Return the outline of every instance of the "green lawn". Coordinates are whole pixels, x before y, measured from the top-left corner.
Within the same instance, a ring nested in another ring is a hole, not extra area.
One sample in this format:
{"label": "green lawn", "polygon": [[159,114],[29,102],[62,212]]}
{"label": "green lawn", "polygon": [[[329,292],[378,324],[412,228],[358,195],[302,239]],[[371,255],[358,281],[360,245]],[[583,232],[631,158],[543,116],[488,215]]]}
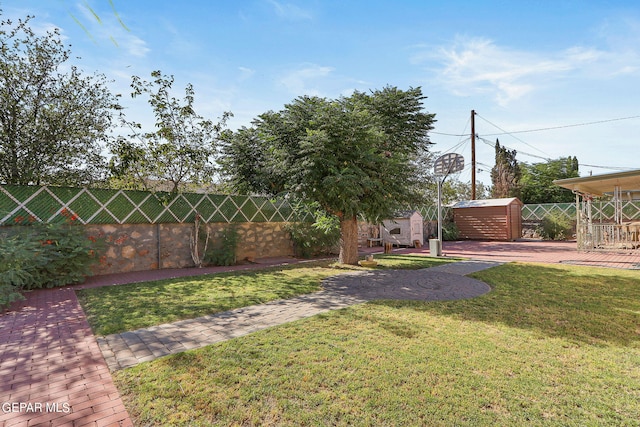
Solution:
{"label": "green lawn", "polygon": [[[106,335],[211,314],[279,299],[290,298],[295,296],[320,290],[321,280],[329,276],[343,273],[347,270],[362,269],[358,267],[341,267],[329,261],[321,261],[251,271],[233,272],[89,289],[79,291],[78,296],[93,330],[96,335]],[[447,262],[441,259],[407,255],[380,255],[376,257],[380,264],[379,268],[426,268]]]}
{"label": "green lawn", "polygon": [[491,285],[493,291],[476,299],[448,302],[416,302],[382,301],[360,305],[276,327],[233,340],[146,363],[115,373],[114,378],[136,425],[256,425],[485,426],[555,425],[560,426],[638,426],[640,411],[640,272],[566,266],[510,264],[473,274]]}

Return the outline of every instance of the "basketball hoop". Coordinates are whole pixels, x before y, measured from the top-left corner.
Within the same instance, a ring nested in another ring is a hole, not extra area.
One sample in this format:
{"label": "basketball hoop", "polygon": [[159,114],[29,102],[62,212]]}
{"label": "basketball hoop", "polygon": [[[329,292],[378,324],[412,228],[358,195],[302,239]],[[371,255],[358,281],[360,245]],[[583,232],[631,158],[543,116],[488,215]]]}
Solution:
{"label": "basketball hoop", "polygon": [[445,178],[451,174],[461,172],[464,168],[464,157],[456,153],[449,153],[440,157],[435,161],[434,166],[434,175],[436,176]]}
{"label": "basketball hoop", "polygon": [[463,156],[456,153],[448,153],[435,160],[434,167],[434,175],[442,179],[437,179],[438,189],[438,246],[437,255],[441,256],[442,234],[442,185],[448,176],[452,174],[459,173],[464,169],[464,160]]}

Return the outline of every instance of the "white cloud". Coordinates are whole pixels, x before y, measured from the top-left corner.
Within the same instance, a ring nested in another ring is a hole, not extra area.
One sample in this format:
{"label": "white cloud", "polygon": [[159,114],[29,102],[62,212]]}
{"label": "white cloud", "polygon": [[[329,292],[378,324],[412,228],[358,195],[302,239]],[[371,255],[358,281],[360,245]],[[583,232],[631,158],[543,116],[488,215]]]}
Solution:
{"label": "white cloud", "polygon": [[311,12],[291,3],[286,3],[275,0],[267,0],[268,2],[273,8],[278,17],[282,19],[293,21],[306,20],[312,19],[312,14]]}
{"label": "white cloud", "polygon": [[285,87],[288,91],[296,96],[308,95],[313,96],[322,96],[321,91],[318,87],[320,82],[330,75],[334,69],[332,67],[322,66],[314,64],[306,64],[300,68],[295,69],[286,73],[279,81],[280,84]]}
{"label": "white cloud", "polygon": [[436,71],[438,80],[449,90],[459,96],[474,94],[487,94],[493,97],[496,102],[503,106],[534,92],[551,80],[565,77],[571,73],[583,70],[587,65],[601,61],[606,55],[603,51],[579,47],[573,47],[563,51],[548,53],[531,52],[513,49],[497,45],[491,40],[479,38],[459,39],[450,46],[439,48],[437,57],[420,50],[412,58],[412,62],[417,63],[423,62],[429,57],[439,63]]}
{"label": "white cloud", "polygon": [[250,68],[240,66],[238,69],[240,73],[239,76],[239,80],[242,81],[246,80],[250,78],[255,74],[255,70],[254,70]]}

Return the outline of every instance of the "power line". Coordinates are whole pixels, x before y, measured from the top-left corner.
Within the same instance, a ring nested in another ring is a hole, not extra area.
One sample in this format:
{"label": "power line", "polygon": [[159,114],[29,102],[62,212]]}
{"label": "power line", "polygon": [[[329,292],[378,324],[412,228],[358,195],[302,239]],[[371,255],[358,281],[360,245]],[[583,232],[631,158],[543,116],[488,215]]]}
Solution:
{"label": "power line", "polygon": [[[609,166],[593,165],[589,164],[579,163],[579,166],[598,168],[602,169],[615,170],[625,171],[630,170],[634,170],[634,168],[622,167]],[[527,156],[541,159],[547,161],[551,161],[552,159],[516,150],[518,154],[526,155]],[[494,148],[496,144],[482,137],[477,137],[486,144]],[[511,149],[511,147],[503,146],[504,148]],[[489,165],[484,165],[487,166]]]}
{"label": "power line", "polygon": [[[540,159],[547,161],[548,161],[552,160],[548,157],[543,157],[541,156],[528,153],[513,149],[509,147],[503,145],[503,147],[509,149],[514,150],[518,153],[524,155]],[[484,138],[478,136],[478,140],[479,139],[486,144],[494,148],[495,150],[495,143]]]}
{"label": "power line", "polygon": [[579,166],[591,167],[605,169],[615,170],[626,171],[631,170],[635,170],[634,168],[620,167],[602,166],[594,165],[579,163]]}
{"label": "power line", "polygon": [[[486,121],[504,132],[501,133],[487,134],[485,136],[497,136],[514,134],[536,132],[552,130],[575,127],[586,126],[592,125],[612,122],[625,120],[636,119],[640,118],[640,115],[639,115],[617,118],[581,123],[555,126],[542,128],[514,131],[508,132],[501,129],[497,126],[487,120],[483,118]],[[446,136],[457,137],[466,136],[464,135],[449,133],[431,131],[430,133]]]}
{"label": "power line", "polygon": [[515,139],[532,148],[550,157],[551,156],[547,153],[530,144],[515,136],[510,132],[508,132],[491,122],[485,118],[476,113],[476,115],[488,123],[500,130],[506,134],[511,136]]}
{"label": "power line", "polygon": [[467,146],[465,145],[469,142],[470,138],[466,138],[466,139],[459,141],[458,143],[453,146],[442,152],[444,154],[452,152],[457,149],[463,146]]}
{"label": "power line", "polygon": [[[484,121],[502,131],[502,133],[486,134],[487,137],[494,136],[510,135],[515,139],[532,148],[546,155],[547,157],[532,154],[516,150],[519,153],[526,156],[540,159],[548,162],[552,160],[549,154],[513,135],[514,134],[536,132],[583,126],[593,125],[625,120],[638,119],[640,115],[630,116],[603,120],[573,124],[517,131],[510,132],[503,129],[476,113],[476,115],[484,120]],[[451,152],[471,140],[468,134],[457,134],[431,131],[431,133],[444,136],[457,137],[468,137],[464,140],[460,140],[457,144],[445,151],[445,153]],[[621,171],[634,170],[634,168],[609,166],[594,165],[579,163],[579,166]],[[495,143],[476,135],[477,138],[495,149]],[[486,167],[491,166],[475,162]],[[468,120],[464,130],[466,131],[466,127],[469,123]],[[510,148],[505,146],[505,148],[512,149]]]}
{"label": "power line", "polygon": [[509,132],[503,131],[505,133],[491,134],[487,134],[487,136],[498,136],[508,134],[524,133],[544,131],[575,127],[592,125],[612,122],[640,118],[640,114],[635,116],[631,116],[604,120],[574,124],[564,125],[542,128],[526,130],[516,131]]}
{"label": "power line", "polygon": [[461,137],[468,136],[468,134],[457,134],[438,132],[434,131],[430,131],[430,134],[435,134],[445,136],[457,137]]}

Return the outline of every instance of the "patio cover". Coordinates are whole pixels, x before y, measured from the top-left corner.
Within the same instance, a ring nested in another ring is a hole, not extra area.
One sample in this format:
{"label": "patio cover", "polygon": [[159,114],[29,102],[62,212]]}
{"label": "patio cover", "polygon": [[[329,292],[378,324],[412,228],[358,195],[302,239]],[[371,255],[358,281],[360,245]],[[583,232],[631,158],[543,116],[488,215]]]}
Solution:
{"label": "patio cover", "polygon": [[[576,230],[578,250],[590,250],[600,248],[610,249],[615,247],[625,251],[630,247],[635,249],[638,235],[637,230],[634,238],[630,239],[628,224],[623,224],[623,206],[622,199],[625,192],[631,200],[636,199],[640,192],[640,170],[558,180],[552,181],[556,185],[571,190],[576,196]],[[613,194],[614,212],[614,220],[613,224],[601,223],[594,223],[593,219],[591,201],[593,197],[598,197]]]}
{"label": "patio cover", "polygon": [[587,194],[594,196],[602,196],[606,194],[613,194],[616,188],[625,191],[633,193],[640,192],[640,170],[622,172],[583,177],[563,179],[553,181],[554,184],[573,191],[574,193]]}

